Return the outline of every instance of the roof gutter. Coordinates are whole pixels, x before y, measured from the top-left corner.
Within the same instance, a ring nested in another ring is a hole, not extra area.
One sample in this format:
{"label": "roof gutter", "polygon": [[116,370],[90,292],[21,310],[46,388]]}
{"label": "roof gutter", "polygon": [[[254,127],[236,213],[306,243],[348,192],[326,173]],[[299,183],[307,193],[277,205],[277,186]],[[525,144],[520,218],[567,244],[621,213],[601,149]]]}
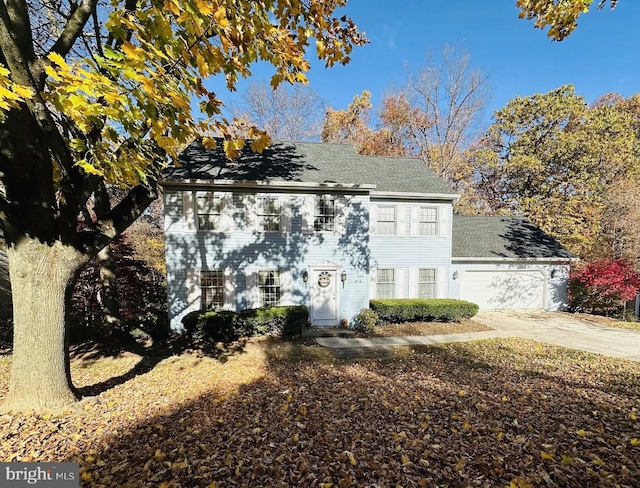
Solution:
{"label": "roof gutter", "polygon": [[461,196],[460,194],[429,193],[404,192],[371,191],[371,197],[383,199],[409,199],[422,200],[426,199],[435,200],[439,200],[457,202]]}
{"label": "roof gutter", "polygon": [[364,192],[368,193],[375,189],[377,185],[367,184],[347,184],[327,182],[318,183],[312,182],[284,181],[264,181],[242,180],[226,180],[222,179],[218,180],[196,179],[181,180],[161,179],[159,181],[160,185],[170,187],[192,187],[196,186],[217,187],[227,187],[248,189],[273,190],[285,190],[296,189],[319,190],[348,191],[355,192]]}
{"label": "roof gutter", "polygon": [[570,258],[554,257],[519,258],[507,257],[452,257],[452,262],[460,263],[461,262],[517,262],[521,263],[534,261],[535,262],[549,262],[558,263],[577,262],[581,259],[577,257]]}

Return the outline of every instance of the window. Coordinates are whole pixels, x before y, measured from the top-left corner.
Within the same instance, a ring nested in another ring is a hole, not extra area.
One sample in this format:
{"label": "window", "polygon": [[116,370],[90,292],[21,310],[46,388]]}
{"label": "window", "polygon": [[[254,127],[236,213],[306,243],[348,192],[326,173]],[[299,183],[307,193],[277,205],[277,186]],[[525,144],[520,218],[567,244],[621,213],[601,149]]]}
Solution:
{"label": "window", "polygon": [[200,273],[201,308],[204,310],[213,310],[222,308],[224,304],[224,273],[220,270],[202,270]]}
{"label": "window", "polygon": [[332,232],[335,228],[335,197],[328,195],[318,195],[315,202],[314,221],[314,231],[323,231]]}
{"label": "window", "polygon": [[395,282],[395,274],[394,269],[378,269],[377,273],[376,294],[377,298],[394,298]]}
{"label": "window", "polygon": [[438,209],[434,207],[420,207],[419,212],[419,232],[418,232],[420,236],[437,236],[437,217]]}
{"label": "window", "polygon": [[257,209],[258,215],[258,225],[260,230],[268,232],[277,232],[281,230],[281,211],[280,200],[276,197],[259,197]]}
{"label": "window", "polygon": [[280,305],[281,295],[281,279],[279,270],[260,270],[258,273],[258,282],[260,307],[271,307]]}
{"label": "window", "polygon": [[422,268],[418,270],[418,298],[436,298],[436,269]]}
{"label": "window", "polygon": [[396,206],[379,206],[377,212],[377,227],[376,227],[378,235],[395,235],[396,231]]}
{"label": "window", "polygon": [[222,205],[222,201],[220,196],[216,196],[213,192],[197,192],[196,198],[197,202],[197,217],[198,229],[203,230],[221,230]]}

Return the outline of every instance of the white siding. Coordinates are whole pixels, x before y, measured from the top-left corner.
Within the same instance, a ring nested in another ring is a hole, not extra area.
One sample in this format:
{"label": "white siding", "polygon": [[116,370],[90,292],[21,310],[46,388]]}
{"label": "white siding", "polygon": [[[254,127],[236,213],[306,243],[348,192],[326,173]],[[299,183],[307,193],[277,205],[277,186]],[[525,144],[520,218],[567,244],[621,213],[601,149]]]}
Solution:
{"label": "white siding", "polygon": [[292,275],[291,270],[288,269],[284,270],[280,270],[280,277],[281,295],[280,304],[284,306],[285,305],[294,305],[293,297],[292,280]]}
{"label": "white siding", "polygon": [[452,209],[450,207],[440,206],[438,208],[438,232],[440,238],[448,238],[450,235],[450,231],[451,221],[450,217]]}

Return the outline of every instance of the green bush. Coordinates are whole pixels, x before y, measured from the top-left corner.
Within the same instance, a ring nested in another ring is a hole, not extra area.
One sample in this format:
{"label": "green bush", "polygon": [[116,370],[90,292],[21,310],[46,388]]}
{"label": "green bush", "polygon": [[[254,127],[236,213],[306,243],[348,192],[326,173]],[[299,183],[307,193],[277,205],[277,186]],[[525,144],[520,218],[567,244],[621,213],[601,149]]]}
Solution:
{"label": "green bush", "polygon": [[283,306],[275,307],[243,310],[239,313],[219,310],[213,311],[197,311],[191,312],[184,316],[182,320],[189,340],[195,345],[202,345],[212,342],[231,342],[240,338],[268,334],[284,336],[291,336],[298,332],[308,319],[308,310],[306,306]]}
{"label": "green bush", "polygon": [[272,334],[289,337],[299,333],[300,329],[308,320],[308,308],[305,306],[281,306],[276,307],[253,309],[245,310],[239,313],[238,319],[246,335],[251,336],[257,335]]}
{"label": "green bush", "polygon": [[352,322],[352,328],[357,331],[365,333],[371,333],[379,323],[379,318],[376,312],[370,309],[362,308],[358,314],[354,318]]}
{"label": "green bush", "polygon": [[378,299],[370,301],[370,306],[378,315],[379,319],[383,324],[409,322],[422,321],[439,321],[450,322],[472,317],[478,312],[478,305],[466,301],[454,299]]}

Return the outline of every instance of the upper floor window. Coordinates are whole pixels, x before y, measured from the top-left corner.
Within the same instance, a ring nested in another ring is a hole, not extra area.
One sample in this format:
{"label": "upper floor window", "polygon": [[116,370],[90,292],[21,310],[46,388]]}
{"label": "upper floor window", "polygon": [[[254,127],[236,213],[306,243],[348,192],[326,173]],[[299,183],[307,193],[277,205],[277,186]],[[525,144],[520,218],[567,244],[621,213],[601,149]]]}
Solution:
{"label": "upper floor window", "polygon": [[279,270],[258,270],[259,303],[260,307],[271,307],[280,305],[281,297],[281,278]]}
{"label": "upper floor window", "polygon": [[221,230],[222,208],[222,200],[220,196],[216,195],[212,192],[197,192],[196,197],[197,219],[198,229],[203,230]]}
{"label": "upper floor window", "polygon": [[395,271],[392,267],[388,269],[378,269],[376,279],[376,298],[394,298],[395,284]]}
{"label": "upper floor window", "polygon": [[421,236],[437,236],[437,221],[438,209],[435,207],[420,207],[419,211],[418,228],[418,234]]}
{"label": "upper floor window", "polygon": [[396,206],[379,206],[377,210],[377,227],[376,227],[378,235],[395,235],[396,231]]}
{"label": "upper floor window", "polygon": [[224,273],[220,270],[201,270],[200,275],[201,305],[201,309],[206,310],[213,310],[222,308],[224,304]]}
{"label": "upper floor window", "polygon": [[436,298],[436,270],[432,268],[420,268],[418,271],[418,298]]}
{"label": "upper floor window", "polygon": [[335,230],[335,197],[328,195],[318,195],[315,200],[314,223],[314,231],[324,231],[331,232]]}
{"label": "upper floor window", "polygon": [[258,226],[260,230],[268,232],[277,232],[281,230],[281,206],[279,198],[275,197],[266,196],[264,197],[259,197],[257,203]]}

